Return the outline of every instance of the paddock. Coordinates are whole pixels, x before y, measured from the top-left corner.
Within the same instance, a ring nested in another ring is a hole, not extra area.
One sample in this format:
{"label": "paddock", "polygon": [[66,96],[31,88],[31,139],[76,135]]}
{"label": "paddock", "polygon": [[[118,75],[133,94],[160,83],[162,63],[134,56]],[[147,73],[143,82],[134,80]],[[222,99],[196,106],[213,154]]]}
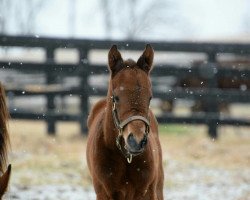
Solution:
{"label": "paddock", "polygon": [[[81,127],[82,134],[87,132],[86,122],[90,107],[92,97],[106,96],[107,74],[107,51],[112,44],[117,44],[120,49],[127,53],[126,56],[137,55],[139,50],[144,48],[146,42],[125,40],[121,41],[113,40],[96,40],[36,37],[24,36],[10,36],[0,35],[0,46],[2,51],[24,52],[26,56],[20,59],[12,55],[0,57],[0,65],[1,71],[8,71],[7,80],[3,81],[7,86],[7,93],[10,99],[41,97],[45,98],[45,104],[40,110],[11,107],[10,111],[12,118],[23,119],[45,120],[47,124],[47,133],[56,135],[56,122],[61,121],[78,121]],[[156,56],[152,73],[154,99],[175,103],[180,100],[192,102],[201,102],[207,108],[201,113],[190,112],[186,115],[177,115],[174,111],[161,113],[157,118],[160,123],[170,123],[207,124],[209,137],[218,138],[217,128],[224,125],[249,126],[249,117],[235,117],[230,114],[220,114],[219,105],[223,104],[230,105],[239,103],[248,105],[250,101],[249,82],[250,77],[249,62],[250,45],[242,43],[219,43],[191,42],[163,42],[147,41],[154,47]],[[73,113],[59,107],[57,101],[58,97],[63,102],[65,98],[74,96],[79,99],[77,111]],[[194,79],[198,78],[199,87],[181,87],[177,83],[184,78]],[[19,80],[26,79],[23,77],[35,77],[29,83],[19,82],[10,74],[14,71],[19,73]],[[227,82],[226,88],[220,88],[220,82]],[[99,80],[99,84],[93,84]],[[71,77],[76,78],[72,81]],[[67,82],[69,78],[71,83]]]}
{"label": "paddock", "polygon": [[[86,141],[86,132],[86,119],[90,108],[99,97],[106,94],[105,85],[107,81],[107,68],[104,64],[110,44],[117,43],[123,50],[127,57],[133,55],[144,46],[144,42],[128,41],[93,41],[95,44],[87,40],[74,40],[51,38],[14,37],[0,36],[1,51],[12,52],[11,48],[17,48],[24,49],[26,56],[22,59],[0,56],[0,62],[1,72],[9,72],[4,75],[0,74],[6,86],[9,106],[12,119],[10,123],[10,136],[12,144],[12,151],[9,156],[13,169],[9,192],[5,199],[81,199],[95,200],[95,195],[87,168],[85,155]],[[165,43],[152,43],[156,48],[156,56],[158,61],[152,74],[154,98],[152,108],[157,115],[160,128],[160,138],[163,149],[163,158],[165,178],[164,189],[165,200],[180,199],[210,200],[211,199],[248,200],[250,193],[250,160],[249,109],[250,96],[248,87],[245,83],[239,88],[232,88],[223,90],[213,83],[222,76],[229,77],[233,80],[250,80],[249,62],[244,66],[232,66],[221,68],[217,65],[222,53],[224,57],[247,57],[250,53],[248,44],[223,44]],[[171,80],[181,78],[187,75],[202,77],[206,76],[208,83],[207,88],[189,88],[181,87],[172,84]],[[203,101],[208,107],[207,112],[195,113],[190,109],[194,101]],[[161,101],[174,101],[175,109],[170,113],[163,112],[159,106]],[[58,59],[57,53],[63,49],[77,51],[80,56],[72,60],[72,56],[67,57],[68,53],[61,56],[64,60]],[[219,112],[218,103],[229,103],[229,114]],[[67,81],[72,75],[76,78],[78,85],[74,87],[69,86]],[[201,63],[190,63],[189,53],[202,59]],[[36,48],[42,49],[43,59],[32,56],[36,54]],[[221,137],[216,141],[217,129]],[[12,76],[12,72],[18,72],[16,77]],[[207,132],[212,136],[207,138]],[[185,62],[179,58],[186,58]],[[24,81],[21,85],[20,80]]]}
{"label": "paddock", "polygon": [[[250,143],[249,128],[220,127],[222,133],[219,140],[214,140],[207,137],[205,125],[194,126],[192,125],[176,125],[162,124],[160,127],[160,138],[163,149],[163,159],[165,176],[164,195],[166,200],[183,199],[208,200],[212,199],[225,200],[248,200],[250,188],[250,154],[249,149]],[[13,167],[13,172],[10,185],[10,190],[5,199],[36,199],[47,200],[60,199],[65,200],[70,198],[76,200],[80,199],[94,200],[95,196],[86,163],[85,153],[86,143],[86,137],[79,134],[80,128],[77,122],[59,122],[57,136],[53,137],[46,134],[46,123],[42,121],[34,121],[14,119],[10,121],[10,131],[12,146],[12,151],[10,155],[10,161]]]}

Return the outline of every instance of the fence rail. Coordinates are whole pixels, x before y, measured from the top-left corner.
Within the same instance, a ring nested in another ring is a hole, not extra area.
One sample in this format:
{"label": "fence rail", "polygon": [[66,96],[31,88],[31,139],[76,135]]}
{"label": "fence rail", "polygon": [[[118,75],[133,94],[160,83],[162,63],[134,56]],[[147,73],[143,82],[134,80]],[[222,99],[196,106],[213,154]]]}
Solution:
{"label": "fence rail", "polygon": [[[121,50],[142,50],[147,42],[141,41],[90,40],[74,39],[50,38],[19,36],[12,36],[0,35],[0,49],[9,49],[17,47],[26,48],[42,48],[46,53],[46,58],[44,62],[12,62],[0,60],[0,69],[5,70],[14,70],[29,74],[44,74],[46,82],[46,86],[41,89],[29,89],[17,86],[11,87],[7,85],[7,92],[16,97],[20,96],[24,97],[33,96],[45,96],[47,100],[47,109],[45,113],[40,113],[29,110],[11,110],[11,116],[15,118],[45,120],[48,125],[48,133],[53,134],[56,132],[55,125],[57,121],[80,121],[82,133],[87,133],[86,121],[89,110],[89,97],[94,96],[104,96],[107,92],[105,88],[97,88],[94,92],[90,87],[88,80],[91,75],[108,74],[107,66],[89,63],[89,51],[101,49],[105,50],[109,49],[112,44],[117,44]],[[250,81],[250,63],[247,67],[241,68],[233,67],[230,65],[221,67],[217,59],[218,55],[223,53],[246,56],[250,55],[250,44],[208,43],[176,42],[157,42],[151,41],[150,44],[154,47],[155,51],[168,52],[201,53],[206,54],[207,59],[206,62],[190,65],[162,63],[155,66],[151,77],[164,77],[173,76],[179,79],[189,77],[198,77],[206,81],[206,86],[202,87],[182,87],[179,85],[175,85],[170,89],[163,91],[156,87],[153,88],[154,93],[154,97],[164,100],[174,101],[177,99],[190,99],[203,102],[207,108],[201,116],[194,113],[190,116],[179,117],[169,113],[158,116],[159,123],[179,123],[202,124],[207,124],[209,128],[208,132],[211,137],[217,137],[217,126],[222,125],[250,126],[250,119],[238,119],[230,117],[224,118],[219,114],[218,103],[250,103],[250,91],[248,87],[242,89],[238,88],[219,88],[218,81],[222,78],[231,78],[235,80]],[[70,95],[77,95],[80,99],[79,114],[61,113],[56,113],[55,97],[59,95],[61,96]],[[63,48],[76,49],[80,55],[76,64],[58,63],[55,60],[55,50]],[[65,77],[72,77],[79,77],[80,82],[78,86],[74,87],[66,87],[57,79],[61,80]]]}

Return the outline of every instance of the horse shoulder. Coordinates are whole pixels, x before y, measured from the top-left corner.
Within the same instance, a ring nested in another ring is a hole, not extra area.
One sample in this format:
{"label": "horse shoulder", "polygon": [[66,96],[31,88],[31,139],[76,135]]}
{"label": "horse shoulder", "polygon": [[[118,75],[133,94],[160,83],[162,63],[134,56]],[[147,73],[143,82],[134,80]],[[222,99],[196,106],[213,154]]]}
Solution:
{"label": "horse shoulder", "polygon": [[154,141],[157,142],[153,145],[155,145],[159,148],[158,151],[158,156],[155,156],[155,160],[157,157],[156,166],[159,166],[154,170],[156,170],[155,173],[156,173],[158,178],[157,183],[157,190],[159,194],[162,197],[159,199],[163,199],[163,193],[162,195],[163,188],[164,174],[162,162],[162,150],[161,145],[159,140],[158,123],[156,118],[151,109],[150,111],[150,116],[152,132],[157,134],[157,137],[153,137],[157,140]]}
{"label": "horse shoulder", "polygon": [[106,99],[102,99],[98,101],[93,107],[88,118],[87,125],[89,129],[91,125],[98,113],[100,113],[100,111],[104,109],[106,105]]}

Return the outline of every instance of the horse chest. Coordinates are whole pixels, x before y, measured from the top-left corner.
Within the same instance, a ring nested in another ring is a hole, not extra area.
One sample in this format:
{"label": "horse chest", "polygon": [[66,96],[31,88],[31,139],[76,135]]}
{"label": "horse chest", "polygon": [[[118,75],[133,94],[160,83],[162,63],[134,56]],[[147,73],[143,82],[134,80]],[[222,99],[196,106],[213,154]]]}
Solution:
{"label": "horse chest", "polygon": [[141,164],[137,164],[129,166],[128,165],[127,172],[126,170],[125,175],[129,181],[133,184],[148,184],[148,182],[151,182],[152,178],[152,168],[146,165],[147,164],[139,163]]}
{"label": "horse chest", "polygon": [[152,180],[153,178],[152,171],[153,169],[145,162],[139,163],[133,162],[135,163],[128,164],[125,162],[117,163],[112,160],[107,159],[107,161],[104,165],[100,165],[103,167],[99,170],[103,171],[101,173],[103,176],[103,181],[112,185],[124,188],[129,187],[132,185],[136,188],[137,187],[147,187]]}

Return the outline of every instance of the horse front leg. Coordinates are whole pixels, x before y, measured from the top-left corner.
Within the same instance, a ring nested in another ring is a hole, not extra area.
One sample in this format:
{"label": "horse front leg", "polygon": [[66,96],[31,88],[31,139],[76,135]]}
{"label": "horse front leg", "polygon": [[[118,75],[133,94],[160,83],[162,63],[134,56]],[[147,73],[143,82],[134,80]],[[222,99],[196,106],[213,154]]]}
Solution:
{"label": "horse front leg", "polygon": [[107,195],[105,191],[101,192],[98,192],[96,198],[96,200],[125,200],[124,196],[123,194],[119,192],[114,192],[111,196],[113,197],[109,197],[109,195]]}
{"label": "horse front leg", "polygon": [[107,196],[105,196],[107,195],[103,193],[100,193],[96,194],[96,200],[112,200]]}
{"label": "horse front leg", "polygon": [[135,192],[133,200],[160,200],[162,199],[158,199],[156,191],[154,187],[152,186],[151,186],[147,189],[149,190],[143,190],[145,191],[138,190]]}
{"label": "horse front leg", "polygon": [[96,196],[96,200],[110,200],[110,199],[105,189],[101,183],[95,179],[93,179],[93,185],[95,190]]}
{"label": "horse front leg", "polygon": [[101,188],[96,189],[95,187],[96,193],[96,200],[111,200],[111,197],[110,199],[108,195],[105,190],[106,189],[99,187]]}
{"label": "horse front leg", "polygon": [[103,185],[99,184],[94,184],[94,186],[96,194],[96,200],[125,200],[125,197],[123,193],[118,191],[112,191],[112,189],[104,188]]}

